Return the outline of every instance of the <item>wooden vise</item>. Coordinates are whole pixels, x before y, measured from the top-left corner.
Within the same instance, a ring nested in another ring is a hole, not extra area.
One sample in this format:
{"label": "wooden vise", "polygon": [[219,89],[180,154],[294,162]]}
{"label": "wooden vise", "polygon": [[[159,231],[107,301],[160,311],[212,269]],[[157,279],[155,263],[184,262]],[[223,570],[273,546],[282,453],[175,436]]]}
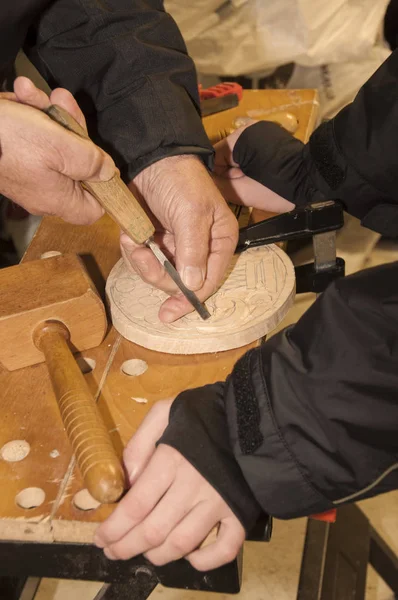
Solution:
{"label": "wooden vise", "polygon": [[124,490],[124,473],[111,442],[110,437],[83,375],[72,354],[98,346],[104,338],[107,326],[105,310],[100,298],[80,259],[74,255],[61,255],[55,257],[29,262],[0,270],[0,363],[6,369],[12,371],[42,362],[46,363],[63,422],[87,488],[93,497],[102,503],[116,502]]}

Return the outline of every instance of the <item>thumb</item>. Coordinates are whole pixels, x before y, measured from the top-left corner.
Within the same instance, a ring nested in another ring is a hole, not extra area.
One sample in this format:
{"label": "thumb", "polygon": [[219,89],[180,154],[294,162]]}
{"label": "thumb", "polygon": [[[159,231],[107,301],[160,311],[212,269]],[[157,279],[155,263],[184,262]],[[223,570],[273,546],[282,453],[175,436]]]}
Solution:
{"label": "thumb", "polygon": [[37,108],[41,110],[48,108],[50,104],[49,96],[43,91],[36,87],[32,81],[26,77],[20,76],[14,80],[14,88],[15,96],[18,102]]}
{"label": "thumb", "polygon": [[71,93],[67,90],[63,88],[57,88],[51,92],[50,99],[51,104],[59,106],[65,110],[87,131],[86,121],[84,115],[75,99]]}
{"label": "thumb", "polygon": [[36,87],[28,77],[20,76],[15,79],[14,84],[15,99],[24,104],[43,110],[48,108],[52,103],[60,106],[64,109],[87,131],[85,118],[79,106],[71,93],[67,90],[62,88],[58,88],[51,92],[50,97],[43,91]]}
{"label": "thumb", "polygon": [[51,140],[49,144],[54,151],[50,154],[48,166],[54,170],[76,181],[107,181],[113,177],[116,171],[116,167],[111,157],[89,139],[85,139],[74,133],[66,130],[59,124],[52,121],[50,117],[47,117],[47,133]]}
{"label": "thumb", "polygon": [[183,211],[183,217],[176,224],[174,231],[175,241],[175,251],[176,267],[185,285],[190,289],[194,291],[199,290],[203,285],[206,278],[207,269],[207,265],[210,249],[210,233],[213,219],[212,215],[199,214],[194,217],[187,211]]}
{"label": "thumb", "polygon": [[[58,160],[58,165],[52,168],[75,180],[108,180],[114,175],[116,168],[111,157],[89,140],[84,140],[63,130],[63,136],[58,128],[58,136],[54,136],[50,145],[56,150],[54,160]],[[67,111],[87,132],[85,118],[73,96],[67,89],[58,88],[52,92],[50,98],[35,86],[32,81],[25,77],[18,77],[14,83],[15,98],[21,103],[43,110],[49,107],[51,103],[57,104]],[[50,130],[48,131],[50,135],[54,132]]]}

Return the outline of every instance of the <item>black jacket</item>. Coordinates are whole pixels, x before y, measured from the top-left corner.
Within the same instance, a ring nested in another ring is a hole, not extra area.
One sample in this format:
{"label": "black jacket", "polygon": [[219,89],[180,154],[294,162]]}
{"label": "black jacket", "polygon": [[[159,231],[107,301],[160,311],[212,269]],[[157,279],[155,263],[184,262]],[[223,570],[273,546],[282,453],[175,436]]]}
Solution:
{"label": "black jacket", "polygon": [[10,71],[18,51],[21,46],[51,87],[63,86],[73,93],[87,117],[90,136],[113,156],[125,180],[130,180],[143,168],[167,156],[191,153],[200,155],[208,162],[212,154],[212,149],[201,123],[195,70],[178,29],[171,16],[164,12],[162,0],[3,0],[0,4],[0,87]]}
{"label": "black jacket", "polygon": [[[355,274],[332,284],[295,325],[274,336],[261,347],[250,351],[239,360],[227,382],[184,392],[173,402],[169,425],[160,441],[175,447],[202,473],[227,501],[248,530],[262,510],[279,518],[292,518],[321,512],[347,502],[372,496],[398,487],[398,262]],[[318,127],[307,147],[273,123],[259,123],[245,130],[234,147],[234,158],[245,173],[297,204],[329,198],[341,201],[347,211],[359,217],[365,225],[392,237],[398,237],[398,53],[394,53],[362,89],[353,104],[345,108],[331,121]]]}

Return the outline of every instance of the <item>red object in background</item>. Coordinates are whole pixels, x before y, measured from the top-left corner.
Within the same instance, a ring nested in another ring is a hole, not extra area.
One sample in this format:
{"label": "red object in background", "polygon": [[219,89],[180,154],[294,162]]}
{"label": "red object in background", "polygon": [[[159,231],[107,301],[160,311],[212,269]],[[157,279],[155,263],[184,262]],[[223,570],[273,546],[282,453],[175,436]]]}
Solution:
{"label": "red object in background", "polygon": [[200,100],[205,100],[213,98],[218,98],[233,94],[237,95],[239,102],[242,98],[243,88],[239,84],[232,82],[224,82],[205,89],[203,89],[201,84],[199,84],[199,88]]}
{"label": "red object in background", "polygon": [[326,522],[333,523],[336,521],[337,511],[336,509],[332,509],[330,510],[320,514],[312,515],[309,517],[312,519],[318,520]]}

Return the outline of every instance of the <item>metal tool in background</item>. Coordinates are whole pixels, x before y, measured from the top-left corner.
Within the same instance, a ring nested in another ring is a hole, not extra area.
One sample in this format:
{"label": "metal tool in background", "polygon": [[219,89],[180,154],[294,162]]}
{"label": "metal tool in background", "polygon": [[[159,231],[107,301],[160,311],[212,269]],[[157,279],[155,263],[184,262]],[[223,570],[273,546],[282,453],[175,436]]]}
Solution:
{"label": "metal tool in background", "polygon": [[[126,234],[137,244],[144,244],[151,250],[184,295],[203,320],[209,319],[210,314],[205,305],[199,300],[194,292],[186,287],[177,271],[153,239],[155,231],[154,226],[145,212],[130,190],[116,173],[111,180],[102,182],[81,182],[82,187],[89,191]],[[44,110],[50,118],[66,129],[85,139],[90,139],[86,132],[68,112],[55,104]]]}
{"label": "metal tool in background", "polygon": [[243,94],[243,88],[239,84],[232,82],[223,82],[211,87],[204,89],[199,85],[200,104],[202,117],[204,117],[224,111],[238,106]]}

